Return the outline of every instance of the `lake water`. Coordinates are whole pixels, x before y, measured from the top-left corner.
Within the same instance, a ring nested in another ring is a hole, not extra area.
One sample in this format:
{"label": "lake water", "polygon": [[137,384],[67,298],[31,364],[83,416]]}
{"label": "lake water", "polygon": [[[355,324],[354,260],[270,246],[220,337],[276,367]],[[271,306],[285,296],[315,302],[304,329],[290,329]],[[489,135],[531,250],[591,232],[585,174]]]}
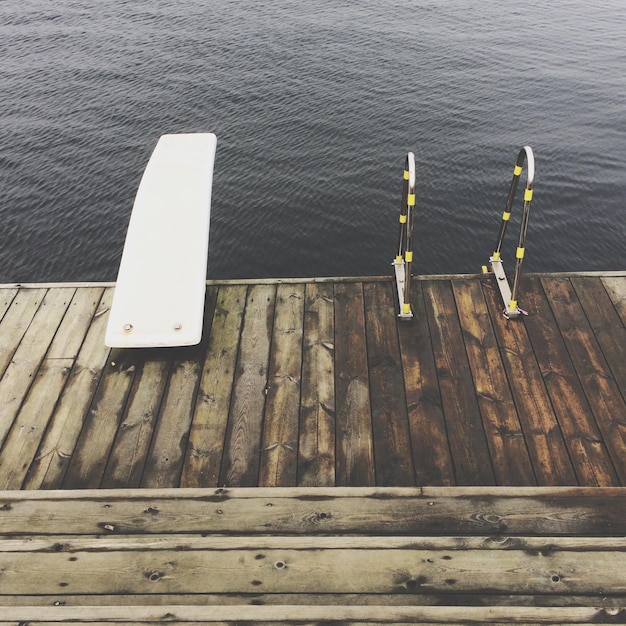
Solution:
{"label": "lake water", "polygon": [[[218,141],[213,191],[209,278],[243,278],[390,274],[395,249],[403,167],[407,150],[416,154],[417,176],[414,271],[418,273],[477,272],[493,250],[517,152],[526,143],[534,148],[537,168],[524,269],[536,271],[626,270],[626,4],[625,0],[548,2],[363,0],[270,1],[196,0],[1,0],[0,11],[0,282],[115,280],[137,183],[161,133],[215,131]],[[517,201],[502,257],[512,266],[522,197]]]}

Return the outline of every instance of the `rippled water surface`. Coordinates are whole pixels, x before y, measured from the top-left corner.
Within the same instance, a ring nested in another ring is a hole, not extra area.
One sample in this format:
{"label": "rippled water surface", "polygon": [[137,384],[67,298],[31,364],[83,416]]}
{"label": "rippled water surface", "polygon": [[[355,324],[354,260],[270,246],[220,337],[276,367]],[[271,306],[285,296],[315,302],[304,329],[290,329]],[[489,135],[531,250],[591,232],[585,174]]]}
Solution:
{"label": "rippled water surface", "polygon": [[[387,274],[394,254],[404,158],[408,150],[415,152],[417,165],[417,210],[414,265],[418,273],[476,272],[492,253],[517,151],[527,143],[535,150],[537,169],[524,268],[539,271],[626,269],[626,3],[622,0],[506,3],[499,0],[464,1],[348,0],[291,1],[105,0],[97,3],[74,0],[2,0],[0,8],[0,282],[114,280],[137,185],[157,138],[163,133],[213,131],[219,136],[213,192],[209,278]],[[517,235],[512,224],[502,256],[512,258]]]}

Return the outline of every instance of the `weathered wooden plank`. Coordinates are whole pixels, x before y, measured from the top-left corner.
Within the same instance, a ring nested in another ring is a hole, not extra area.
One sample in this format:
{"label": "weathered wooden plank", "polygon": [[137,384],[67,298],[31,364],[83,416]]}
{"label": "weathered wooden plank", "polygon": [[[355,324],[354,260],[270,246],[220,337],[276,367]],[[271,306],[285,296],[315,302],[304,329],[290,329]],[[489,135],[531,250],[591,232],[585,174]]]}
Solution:
{"label": "weathered wooden plank", "polygon": [[113,288],[107,288],[103,294],[86,335],[67,382],[59,398],[53,415],[36,457],[25,480],[24,489],[52,489],[60,487],[89,407],[96,389],[109,352],[104,343],[104,335]]}
{"label": "weathered wooden plank", "polygon": [[0,290],[0,322],[1,322],[8,309],[9,309],[13,300],[19,291],[19,287],[2,287]]}
{"label": "weathered wooden plank", "polygon": [[178,348],[172,351],[173,363],[156,422],[150,450],[147,457],[141,486],[147,488],[174,487],[179,486],[198,389],[214,312],[217,295],[217,288],[211,286],[206,292],[202,341],[196,345]]}
{"label": "weathered wooden plank", "polygon": [[[411,594],[406,593],[398,594],[314,593],[282,594],[257,592],[248,594],[228,594],[227,601],[229,606],[251,605],[256,606],[296,605],[357,606],[450,606],[454,600],[454,606],[563,607],[591,607],[617,609],[626,606],[626,595],[614,594],[607,596],[584,595],[474,594],[429,593]],[[147,606],[172,605],[201,606],[224,605],[226,599],[223,594],[152,594],[112,595],[100,594],[28,596],[4,595],[1,601],[3,607],[27,606],[31,607],[78,606]]]}
{"label": "weathered wooden plank", "polygon": [[55,403],[68,377],[73,363],[73,359],[46,359],[40,368],[25,400],[6,439],[5,444],[1,452],[2,458],[0,465],[0,489],[20,489],[30,465],[36,454],[40,443],[55,407]]}
{"label": "weathered wooden plank", "polygon": [[600,553],[612,551],[626,553],[626,541],[623,537],[503,536],[392,536],[300,535],[249,536],[245,534],[231,536],[211,535],[210,540],[204,535],[179,534],[174,529],[170,534],[148,535],[86,535],[78,536],[54,535],[1,538],[0,543],[0,556],[12,553],[27,553],[35,560],[40,553],[58,553],[71,554],[85,552],[125,552],[206,551],[210,550],[223,551],[246,550],[250,551],[271,550],[382,550],[391,551],[406,550],[443,552],[452,554],[471,551],[514,551],[533,552],[528,556],[542,556],[548,558],[554,554],[564,552],[576,553],[591,552]]}
{"label": "weathered wooden plank", "polygon": [[267,400],[265,410],[259,478],[259,486],[295,486],[297,482],[298,439],[302,362],[302,352],[305,290],[303,285],[279,285],[277,289],[270,362],[268,374]]}
{"label": "weathered wooden plank", "polygon": [[[65,313],[75,290],[71,288],[49,290],[45,295],[19,345],[11,357],[11,361],[0,380],[0,440],[1,447],[19,411],[39,367],[42,362]],[[18,303],[16,298],[13,303],[16,308]]]}
{"label": "weathered wooden plank", "polygon": [[302,374],[298,460],[298,485],[308,487],[331,486],[335,484],[335,377],[334,357],[335,351],[334,340],[334,299],[333,286],[329,284],[306,284],[305,301]]}
{"label": "weathered wooden plank", "polygon": [[11,290],[12,298],[4,298],[2,307],[3,311],[3,316],[0,322],[0,380],[3,375],[42,301],[47,292],[44,288],[21,288],[15,296],[15,290]]}
{"label": "weathered wooden plank", "polygon": [[622,485],[626,484],[626,404],[613,377],[569,279],[542,280],[542,284],[549,298],[554,315],[591,408]]}
{"label": "weathered wooden plank", "polygon": [[46,355],[46,359],[75,359],[85,338],[88,329],[105,289],[101,287],[83,287],[76,290],[58,330]]}
{"label": "weathered wooden plank", "polygon": [[608,364],[613,377],[623,397],[626,398],[626,326],[619,317],[604,287],[599,279],[591,278],[574,278],[571,281],[597,341]]}
{"label": "weathered wooden plank", "polygon": [[525,327],[523,316],[515,320],[508,320],[503,316],[501,300],[493,278],[483,279],[482,285],[513,396],[521,423],[536,477],[539,485],[577,485],[577,479],[567,452],[567,448],[549,397]]}
{"label": "weathered wooden plank", "polygon": [[434,624],[447,624],[454,626],[465,624],[517,624],[521,625],[544,624],[579,624],[616,623],[624,619],[625,610],[620,608],[574,607],[506,607],[404,606],[400,607],[378,606],[329,606],[319,605],[307,607],[305,612],[301,605],[261,606],[195,606],[163,605],[130,607],[124,606],[60,607],[18,607],[8,608],[0,619],[2,624],[16,624],[26,622],[30,624],[81,623],[104,624],[113,622],[130,626],[136,622],[178,624],[189,623],[233,624],[250,623],[262,623],[275,624],[281,622],[308,623],[313,624],[326,622],[352,624],[393,624],[408,623],[425,625]]}
{"label": "weathered wooden plank", "polygon": [[138,370],[131,387],[123,419],[117,432],[105,470],[100,488],[136,488],[140,486],[146,460],[152,439],[171,365],[171,359],[166,357],[163,350],[153,350],[154,357],[146,360]]}
{"label": "weathered wooden plank", "polygon": [[207,352],[202,371],[198,393],[181,480],[181,487],[217,487],[218,482],[233,386],[235,368],[247,289],[245,285],[220,286],[210,334]]}
{"label": "weathered wooden plank", "polygon": [[77,488],[96,488],[100,486],[111,449],[124,414],[124,409],[137,369],[143,367],[145,352],[129,349],[115,349],[110,352],[109,360],[103,370],[99,385],[84,418],[83,425],[63,480],[63,487],[68,489]]}
{"label": "weathered wooden plank", "polygon": [[444,409],[444,413],[457,484],[478,485],[494,484],[495,480],[484,429],[476,398],[455,303],[450,284],[446,282],[430,281],[423,284],[424,295]]}
{"label": "weathered wooden plank", "polygon": [[66,552],[62,550],[36,553],[36,559],[31,552],[0,552],[3,580],[2,593],[19,595],[56,594],[60,588],[69,593],[112,594],[122,590],[126,593],[252,593],[260,588],[266,593],[407,593],[472,592],[550,594],[626,594],[626,550],[588,551],[549,551],[484,549],[474,550],[456,549],[382,548],[352,549],[339,547],[329,548],[257,548],[253,541],[240,548],[215,549],[208,539],[204,548],[179,550],[165,549],[138,550],[99,549],[95,546],[88,550]]}
{"label": "weathered wooden plank", "polygon": [[588,486],[616,486],[620,484],[600,432],[596,424],[553,315],[548,301],[538,278],[526,278],[524,285],[524,296],[526,305],[532,313],[525,320],[525,325],[560,427],[563,433],[570,457],[579,483]]}
{"label": "weathered wooden plank", "polygon": [[468,359],[474,382],[475,392],[482,417],[497,484],[506,485],[534,485],[536,481],[517,412],[515,407],[491,322],[479,281],[455,280],[452,284]]}
{"label": "weathered wooden plank", "polygon": [[275,285],[255,285],[248,290],[245,313],[243,323],[229,422],[226,436],[224,454],[220,476],[220,484],[236,486],[255,486],[258,482],[261,439],[268,380],[269,355],[275,303],[276,289]]}
{"label": "weathered wooden plank", "polygon": [[335,286],[335,387],[336,409],[336,484],[342,486],[367,486],[375,484],[371,406],[370,401],[363,295],[362,283],[343,283]]}
{"label": "weathered wooden plank", "polygon": [[19,489],[33,460],[62,391],[74,364],[74,360],[83,341],[97,305],[103,293],[102,288],[76,290],[35,379],[8,435],[2,454],[2,464],[0,464],[0,485],[5,489]]}
{"label": "weathered wooden plank", "polygon": [[392,290],[393,284],[389,283],[364,283],[364,297],[369,379],[372,414],[372,422],[376,484],[383,486],[409,486],[415,484],[413,461],[398,339],[396,316]]}
{"label": "weathered wooden plank", "polygon": [[610,297],[624,324],[626,325],[626,276],[614,277],[604,276],[601,279]]}
{"label": "weathered wooden plank", "polygon": [[398,324],[399,341],[404,375],[405,392],[410,430],[416,481],[420,485],[446,486],[454,484],[454,470],[447,435],[442,405],[424,301],[421,281],[415,281],[412,286],[411,301],[414,317],[411,322]]}
{"label": "weathered wooden plank", "polygon": [[34,491],[0,491],[0,530],[4,535],[79,534],[125,534],[170,532],[174,527],[178,533],[269,534],[335,534],[454,535],[547,535],[626,536],[626,488],[527,488],[433,487],[427,488],[304,488],[201,489]]}

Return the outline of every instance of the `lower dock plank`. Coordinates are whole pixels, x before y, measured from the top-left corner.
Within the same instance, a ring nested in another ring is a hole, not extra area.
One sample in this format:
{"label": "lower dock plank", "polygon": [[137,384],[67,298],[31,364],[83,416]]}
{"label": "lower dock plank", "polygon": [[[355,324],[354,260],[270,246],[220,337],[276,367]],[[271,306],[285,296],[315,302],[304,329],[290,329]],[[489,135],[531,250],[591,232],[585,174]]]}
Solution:
{"label": "lower dock plank", "polygon": [[134,620],[163,623],[224,619],[231,621],[332,622],[354,619],[367,622],[488,623],[554,623],[623,622],[626,591],[625,488],[447,487],[438,488],[298,488],[8,491],[0,492],[0,620],[50,623]]}
{"label": "lower dock plank", "polygon": [[161,623],[166,622],[172,624],[194,623],[237,624],[244,623],[275,624],[281,622],[315,624],[319,623],[370,624],[447,624],[451,626],[467,624],[516,624],[530,626],[536,624],[574,624],[617,623],[624,618],[624,610],[589,607],[457,607],[443,606],[416,607],[310,606],[304,612],[302,606],[258,606],[186,607],[165,605],[157,607],[57,607],[43,611],[39,607],[7,608],[0,624],[16,624],[26,622],[35,624],[74,623]]}

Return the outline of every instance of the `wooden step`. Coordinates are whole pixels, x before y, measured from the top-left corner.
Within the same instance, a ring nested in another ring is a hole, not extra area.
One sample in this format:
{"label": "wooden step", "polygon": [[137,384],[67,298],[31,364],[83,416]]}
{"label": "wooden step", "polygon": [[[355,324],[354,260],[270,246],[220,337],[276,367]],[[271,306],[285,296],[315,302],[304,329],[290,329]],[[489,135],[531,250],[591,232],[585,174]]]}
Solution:
{"label": "wooden step", "polygon": [[515,623],[626,623],[626,489],[622,488],[276,488],[52,491],[0,491],[0,624],[39,623],[238,623],[242,621],[265,623]]}

